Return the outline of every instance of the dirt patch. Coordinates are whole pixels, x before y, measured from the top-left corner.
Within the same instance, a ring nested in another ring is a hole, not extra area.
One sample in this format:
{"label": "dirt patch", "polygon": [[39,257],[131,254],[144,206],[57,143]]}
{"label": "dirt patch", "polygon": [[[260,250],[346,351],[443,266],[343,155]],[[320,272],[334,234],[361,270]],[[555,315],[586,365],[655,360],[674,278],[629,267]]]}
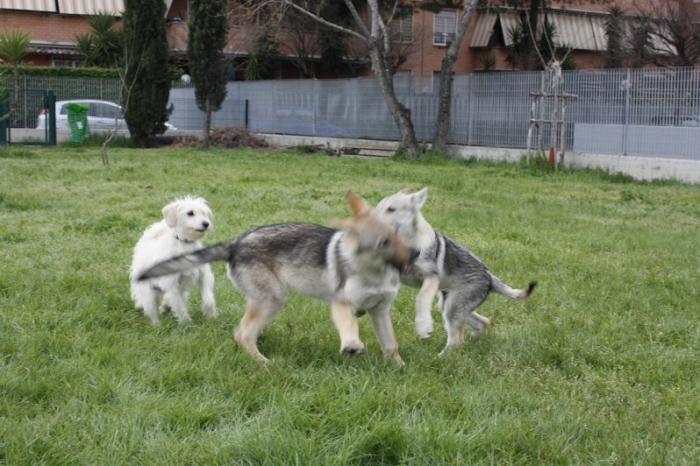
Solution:
{"label": "dirt patch", "polygon": [[[230,126],[226,127],[217,127],[210,133],[210,146],[229,149],[241,147],[258,148],[270,147],[266,141],[248,129],[235,126]],[[200,147],[202,142],[200,137],[192,136],[185,136],[177,139],[172,146],[181,147]]]}

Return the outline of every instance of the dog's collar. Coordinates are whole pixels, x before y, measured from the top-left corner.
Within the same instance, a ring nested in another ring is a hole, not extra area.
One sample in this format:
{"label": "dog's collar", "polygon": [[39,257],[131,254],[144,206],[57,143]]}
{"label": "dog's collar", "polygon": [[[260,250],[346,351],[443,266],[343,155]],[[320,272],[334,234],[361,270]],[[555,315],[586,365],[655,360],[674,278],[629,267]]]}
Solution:
{"label": "dog's collar", "polygon": [[186,244],[192,243],[192,240],[191,240],[184,238],[180,238],[177,234],[173,234],[173,237],[177,240]]}

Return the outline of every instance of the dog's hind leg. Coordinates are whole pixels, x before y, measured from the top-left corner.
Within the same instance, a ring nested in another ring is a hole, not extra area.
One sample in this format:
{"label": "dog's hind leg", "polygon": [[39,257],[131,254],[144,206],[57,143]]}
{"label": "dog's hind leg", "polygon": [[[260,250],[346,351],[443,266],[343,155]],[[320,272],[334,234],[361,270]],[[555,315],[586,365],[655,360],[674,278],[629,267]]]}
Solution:
{"label": "dog's hind leg", "polygon": [[480,338],[487,328],[491,323],[490,319],[475,312],[472,312],[467,315],[467,323],[472,330],[472,339],[476,340]]}
{"label": "dog's hind leg", "polygon": [[489,288],[480,284],[474,284],[465,288],[455,292],[443,293],[442,306],[444,323],[447,334],[447,339],[446,348],[439,354],[443,354],[447,348],[461,346],[464,342],[464,326],[469,325],[472,330],[472,337],[476,339],[479,338],[490,324],[490,320],[473,311],[487,299]]}
{"label": "dog's hind leg", "polygon": [[359,337],[359,331],[357,319],[353,314],[352,306],[343,302],[333,301],[331,304],[331,314],[332,320],[339,334],[341,343],[340,348],[340,353],[353,354],[363,353],[365,348]]}
{"label": "dog's hind leg", "polygon": [[427,339],[432,334],[433,328],[432,308],[439,285],[439,280],[438,276],[429,276],[424,279],[420,290],[416,297],[415,306],[416,312],[415,321],[415,325],[418,336],[422,339]]}
{"label": "dog's hind leg", "polygon": [[151,322],[155,325],[159,324],[159,315],[158,300],[158,296],[156,292],[150,292],[145,299],[141,302],[143,309],[145,315],[150,318]]}
{"label": "dog's hind leg", "polygon": [[247,305],[245,314],[234,334],[234,338],[239,347],[250,354],[256,361],[266,362],[269,360],[257,349],[257,340],[264,326],[277,314],[284,304],[284,299],[279,300],[275,299],[264,302],[255,301],[249,299]]}
{"label": "dog's hind leg", "polygon": [[213,291],[214,289],[214,276],[208,263],[202,266],[202,272],[199,278],[199,285],[202,301],[202,311],[205,317],[210,318],[216,318],[217,314],[216,303]]}

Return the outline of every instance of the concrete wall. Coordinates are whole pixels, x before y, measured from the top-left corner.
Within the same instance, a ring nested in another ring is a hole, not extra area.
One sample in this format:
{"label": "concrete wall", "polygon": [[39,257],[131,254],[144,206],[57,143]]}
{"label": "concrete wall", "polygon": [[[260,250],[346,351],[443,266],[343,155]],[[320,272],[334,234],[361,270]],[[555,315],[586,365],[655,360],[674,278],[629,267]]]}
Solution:
{"label": "concrete wall", "polygon": [[695,154],[700,160],[700,127],[660,126],[597,124],[585,124],[575,123],[574,128],[574,136],[573,151],[579,153],[589,153],[616,154],[623,155],[627,153],[642,156],[672,158],[687,154]]}
{"label": "concrete wall", "polygon": [[[700,184],[700,160],[677,159],[660,157],[642,157],[569,152],[565,154],[563,165],[568,168],[577,169],[601,169],[611,174],[625,174],[637,180],[649,181],[663,179],[670,179],[693,184]],[[398,143],[382,141],[349,139],[333,139],[265,134],[264,137],[272,144],[284,147],[290,147],[306,145],[328,147],[335,150],[347,148],[374,148],[384,150],[396,150]],[[451,145],[448,149],[450,156],[466,159],[473,158],[498,161],[517,162],[525,155],[525,150],[503,148]]]}

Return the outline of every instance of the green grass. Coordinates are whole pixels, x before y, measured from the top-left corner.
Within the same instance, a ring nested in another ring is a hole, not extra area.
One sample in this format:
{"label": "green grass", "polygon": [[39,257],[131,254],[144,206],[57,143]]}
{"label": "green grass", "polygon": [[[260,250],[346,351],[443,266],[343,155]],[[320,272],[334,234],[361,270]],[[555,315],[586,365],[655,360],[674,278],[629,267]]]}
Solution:
{"label": "green grass", "polygon": [[[422,465],[445,464],[622,464],[695,465],[700,457],[700,327],[699,322],[700,190],[674,182],[642,183],[596,171],[551,171],[545,167],[442,160],[433,156],[420,161],[373,160],[257,150],[113,149],[106,169],[96,147],[44,149],[12,147],[0,151],[0,464],[177,464]],[[159,219],[161,207],[179,195],[202,194],[213,208],[216,228],[207,242],[228,239],[255,225],[288,221],[327,222],[350,215],[343,195],[350,187],[373,202],[402,188],[431,188],[424,214],[434,226],[472,249],[507,283],[520,287],[535,278],[540,284],[529,300],[517,303],[494,295],[478,310],[494,322],[483,338],[437,359],[446,338],[436,311],[436,330],[430,340],[418,341],[413,328],[413,289],[402,288],[392,314],[405,368],[383,359],[367,317],[359,321],[367,353],[342,357],[326,303],[292,294],[282,313],[266,329],[259,346],[272,362],[257,364],[235,346],[231,334],[242,314],[243,300],[225,277],[224,264],[214,264],[220,318],[203,320],[196,291],[189,304],[194,323],[180,326],[168,315],[157,328],[130,302],[128,271],[133,246],[146,226]]]}

